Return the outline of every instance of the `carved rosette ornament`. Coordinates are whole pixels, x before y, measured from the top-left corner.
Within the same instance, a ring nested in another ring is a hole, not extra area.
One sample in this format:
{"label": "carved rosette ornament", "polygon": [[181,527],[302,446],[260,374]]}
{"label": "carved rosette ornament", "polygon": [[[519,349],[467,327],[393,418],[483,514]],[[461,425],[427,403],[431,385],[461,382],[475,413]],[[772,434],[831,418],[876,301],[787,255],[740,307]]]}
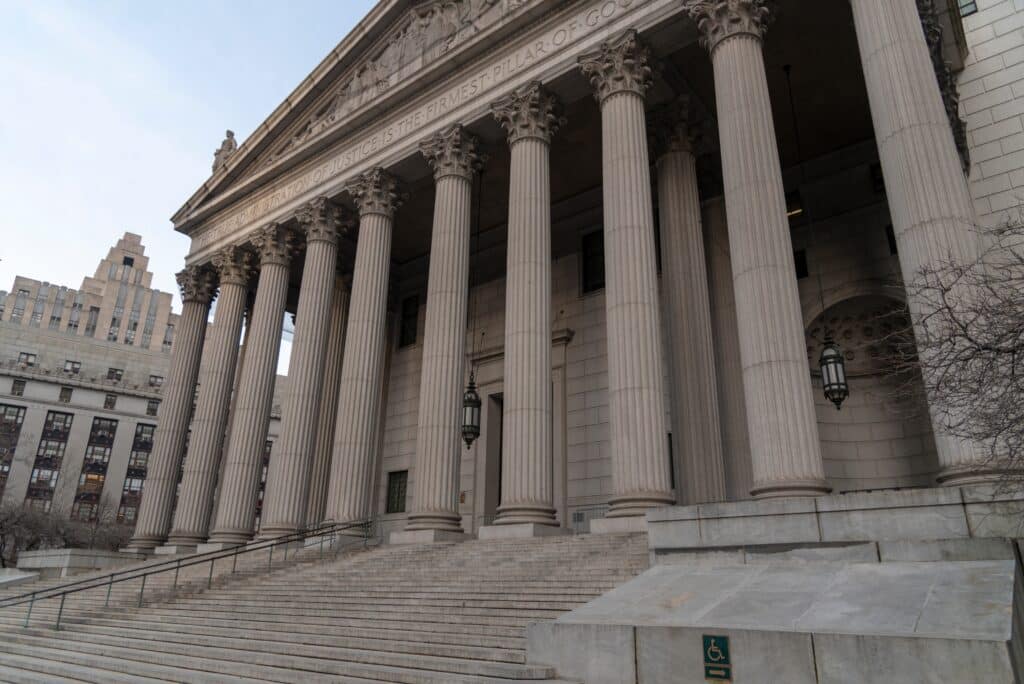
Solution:
{"label": "carved rosette ornament", "polygon": [[456,124],[450,128],[434,135],[419,144],[420,151],[434,172],[435,180],[452,174],[470,180],[473,174],[478,170],[485,158],[479,153],[478,139],[469,134],[462,125]]}
{"label": "carved rosette ornament", "polygon": [[566,122],[561,115],[561,103],[536,80],[516,90],[504,98],[491,104],[491,110],[496,120],[506,131],[510,145],[520,140],[528,138],[537,138],[548,144],[556,131]]}
{"label": "carved rosette ornament", "polygon": [[360,217],[369,214],[381,214],[391,218],[404,199],[404,195],[400,193],[397,179],[383,168],[375,167],[361,174],[347,184],[345,189],[352,197],[359,211]]}
{"label": "carved rosette ornament", "polygon": [[305,234],[307,243],[315,241],[322,241],[336,243],[342,231],[342,208],[334,204],[327,197],[318,197],[308,203],[297,212],[296,218],[301,231]]}
{"label": "carved rosette ornament", "polygon": [[183,302],[197,302],[203,304],[209,304],[216,295],[216,283],[215,274],[204,265],[187,266],[176,274],[176,279],[180,289]]}
{"label": "carved rosette ornament", "polygon": [[760,39],[764,37],[770,17],[770,11],[767,0],[683,0],[684,9],[697,24],[702,35],[701,40],[702,44],[708,51],[712,51],[727,38],[744,35],[750,35]]}
{"label": "carved rosette ornament", "polygon": [[259,255],[261,266],[272,264],[279,264],[287,267],[296,250],[296,246],[293,233],[276,223],[271,223],[255,233],[250,240]]}
{"label": "carved rosette ornament", "polygon": [[618,93],[630,93],[643,97],[652,82],[652,70],[649,64],[650,50],[641,42],[635,29],[629,29],[618,37],[602,43],[596,51],[579,56],[578,61],[580,70],[589,79],[598,102],[603,102],[609,97]]}
{"label": "carved rosette ornament", "polygon": [[243,249],[237,246],[229,246],[220,250],[212,256],[211,262],[217,272],[221,285],[235,285],[246,286],[255,270],[254,256],[251,251]]}

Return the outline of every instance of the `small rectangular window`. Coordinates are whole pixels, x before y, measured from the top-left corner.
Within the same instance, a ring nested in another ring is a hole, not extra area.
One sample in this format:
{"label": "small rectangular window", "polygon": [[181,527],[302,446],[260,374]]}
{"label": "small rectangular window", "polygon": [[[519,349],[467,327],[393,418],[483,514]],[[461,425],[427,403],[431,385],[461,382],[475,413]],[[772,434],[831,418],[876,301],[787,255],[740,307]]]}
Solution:
{"label": "small rectangular window", "polygon": [[898,255],[898,247],[892,224],[886,226],[885,231],[890,255]]}
{"label": "small rectangular window", "polygon": [[388,487],[387,496],[386,513],[404,513],[406,509],[406,495],[408,471],[394,471],[388,473]]}
{"label": "small rectangular window", "polygon": [[600,290],[605,287],[605,265],[603,235],[603,230],[596,230],[582,235],[581,246],[581,287],[584,294]]}
{"label": "small rectangular window", "polygon": [[959,8],[961,17],[966,17],[972,15],[978,11],[976,0],[959,0]]}
{"label": "small rectangular window", "polygon": [[124,256],[121,263],[125,266],[131,267],[134,266],[134,258],[130,256]]}
{"label": "small rectangular window", "polygon": [[26,385],[26,380],[22,379],[15,379],[12,381],[11,394],[13,396],[23,396]]}
{"label": "small rectangular window", "polygon": [[107,380],[118,382],[122,381],[123,375],[123,369],[110,367],[112,368],[108,368],[107,376]]}
{"label": "small rectangular window", "polygon": [[108,410],[112,410],[116,408],[117,396],[113,394],[106,394],[104,402],[104,408]]}
{"label": "small rectangular window", "polygon": [[37,362],[37,355],[34,353],[24,352],[20,352],[18,358],[18,363],[28,367],[34,367]]}
{"label": "small rectangular window", "polygon": [[806,278],[809,276],[809,272],[807,254],[806,249],[794,250],[794,258],[797,280]]}
{"label": "small rectangular window", "polygon": [[70,403],[72,396],[73,392],[73,388],[69,387],[60,387],[59,401],[63,403]]}
{"label": "small rectangular window", "polygon": [[163,377],[156,375],[149,375],[149,384],[151,387],[158,388],[162,386],[163,382]]}
{"label": "small rectangular window", "polygon": [[146,416],[157,416],[160,401],[152,399],[147,401]]}
{"label": "small rectangular window", "polygon": [[403,347],[416,344],[419,312],[419,299],[418,295],[412,295],[404,299],[401,304],[401,321],[399,346]]}
{"label": "small rectangular window", "polygon": [[70,360],[66,360],[64,366],[64,372],[71,374],[79,374],[81,367],[81,362],[77,361]]}

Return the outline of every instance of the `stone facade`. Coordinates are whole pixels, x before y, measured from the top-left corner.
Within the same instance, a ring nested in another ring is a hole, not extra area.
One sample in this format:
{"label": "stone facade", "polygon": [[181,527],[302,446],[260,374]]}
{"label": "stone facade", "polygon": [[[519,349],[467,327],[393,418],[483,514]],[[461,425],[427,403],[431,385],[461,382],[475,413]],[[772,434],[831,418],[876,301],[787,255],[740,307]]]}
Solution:
{"label": "stone facade", "polygon": [[[863,0],[831,6],[782,1],[779,14],[763,0],[596,0],[554,4],[528,0],[414,4],[382,1],[365,20],[177,212],[174,227],[193,239],[185,266],[226,285],[217,254],[249,254],[256,272],[245,282],[256,308],[235,381],[238,398],[226,415],[203,391],[226,393],[200,382],[197,424],[229,432],[224,447],[208,442],[207,463],[225,462],[227,487],[218,494],[206,484],[193,505],[216,512],[205,534],[218,544],[240,544],[258,533],[253,494],[282,316],[297,313],[293,369],[281,419],[289,456],[270,469],[265,537],[319,524],[379,517],[406,541],[478,535],[545,534],[564,528],[624,529],[640,526],[650,507],[983,480],[972,449],[935,431],[925,398],[896,382],[878,344],[885,319],[908,304],[902,281],[944,254],[976,254],[972,225],[997,209],[980,194],[977,176],[1014,163],[1010,149],[981,148],[981,118],[996,116],[969,91],[960,100],[969,131],[965,150],[951,105],[950,72],[966,89],[997,90],[1011,74],[1019,10],[1011,0],[982,2],[962,26],[954,5]],[[822,396],[816,362],[826,330],[840,338],[850,375],[851,396],[839,412]],[[483,400],[481,437],[467,450],[458,442],[458,400],[472,370]],[[202,541],[202,529],[174,535],[156,496],[147,528],[137,530],[134,548]],[[185,355],[215,356],[199,329],[175,346]],[[352,217],[346,229],[325,228],[343,214]],[[970,186],[963,172],[967,151],[973,161]]]}

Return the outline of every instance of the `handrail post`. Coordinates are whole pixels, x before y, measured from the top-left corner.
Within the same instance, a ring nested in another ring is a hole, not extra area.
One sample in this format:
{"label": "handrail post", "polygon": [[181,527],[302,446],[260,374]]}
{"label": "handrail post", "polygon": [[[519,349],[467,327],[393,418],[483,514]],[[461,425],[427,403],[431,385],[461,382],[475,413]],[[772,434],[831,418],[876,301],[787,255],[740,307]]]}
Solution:
{"label": "handrail post", "polygon": [[212,580],[214,567],[215,557],[210,559],[210,567],[208,577],[208,583],[207,587],[209,590],[212,586]]}
{"label": "handrail post", "polygon": [[143,598],[147,575],[143,573],[142,577],[142,581],[139,594],[138,603],[138,607],[142,608],[143,602]]}
{"label": "handrail post", "polygon": [[174,577],[172,587],[172,592],[175,597],[177,593],[177,583],[179,575],[179,571],[181,566],[181,559],[179,558],[176,564]]}
{"label": "handrail post", "polygon": [[272,565],[272,560],[274,548],[272,544],[269,548],[268,565],[268,571],[271,569]]}
{"label": "handrail post", "polygon": [[108,578],[108,583],[105,601],[104,608],[109,608],[109,602],[112,588],[113,578],[113,573]]}
{"label": "handrail post", "polygon": [[64,607],[67,594],[66,593],[61,595],[61,599],[56,622],[55,630],[60,631],[60,623]]}
{"label": "handrail post", "polygon": [[236,552],[232,554],[232,565],[231,574],[234,574],[236,572],[236,568],[237,560],[239,554]]}
{"label": "handrail post", "polygon": [[26,616],[24,627],[28,628],[30,619],[35,600],[36,592],[32,592],[30,599],[28,610]]}

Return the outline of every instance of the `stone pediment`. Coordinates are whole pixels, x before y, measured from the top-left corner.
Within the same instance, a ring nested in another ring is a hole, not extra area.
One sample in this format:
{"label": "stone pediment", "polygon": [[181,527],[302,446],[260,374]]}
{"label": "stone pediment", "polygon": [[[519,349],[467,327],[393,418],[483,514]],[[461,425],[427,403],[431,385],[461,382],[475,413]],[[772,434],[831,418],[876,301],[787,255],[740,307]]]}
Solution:
{"label": "stone pediment", "polygon": [[[357,27],[286,101],[237,151],[172,218],[177,228],[189,231],[185,225],[198,209],[256,177],[295,156],[312,143],[339,131],[368,107],[376,105],[430,66],[455,54],[462,48],[530,5],[542,4],[545,0],[426,0],[415,2],[380,2],[363,23],[371,22],[366,28]],[[376,38],[361,46],[351,45],[354,33],[364,36],[376,34]],[[347,66],[331,69],[332,60],[338,66],[347,61]]]}

